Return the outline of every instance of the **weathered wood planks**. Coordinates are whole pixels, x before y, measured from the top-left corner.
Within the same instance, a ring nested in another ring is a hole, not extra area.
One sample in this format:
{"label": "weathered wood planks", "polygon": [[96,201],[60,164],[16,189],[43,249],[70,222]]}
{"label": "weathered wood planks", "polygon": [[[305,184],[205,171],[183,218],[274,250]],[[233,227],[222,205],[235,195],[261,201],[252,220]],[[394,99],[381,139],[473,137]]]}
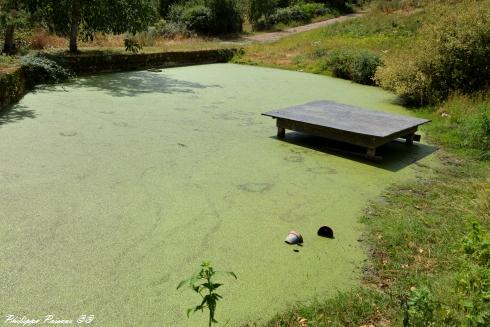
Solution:
{"label": "weathered wood planks", "polygon": [[278,138],[284,138],[286,129],[327,138],[368,148],[365,155],[370,160],[381,160],[380,156],[376,156],[376,149],[380,146],[399,138],[405,138],[408,145],[420,140],[420,136],[415,134],[419,126],[428,123],[429,120],[416,118],[370,110],[343,104],[339,104],[331,101],[314,101],[306,104],[295,106],[280,110],[270,111],[262,114],[277,119]]}

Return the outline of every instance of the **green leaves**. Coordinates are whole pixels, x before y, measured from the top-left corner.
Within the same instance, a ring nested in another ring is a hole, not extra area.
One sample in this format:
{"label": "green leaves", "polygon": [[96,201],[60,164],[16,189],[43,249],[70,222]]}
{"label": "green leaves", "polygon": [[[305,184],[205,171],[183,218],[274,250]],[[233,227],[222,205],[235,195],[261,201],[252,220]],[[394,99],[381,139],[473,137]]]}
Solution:
{"label": "green leaves", "polygon": [[198,311],[203,311],[208,308],[209,312],[209,326],[218,322],[215,318],[215,314],[218,302],[222,299],[222,296],[215,291],[224,284],[220,283],[214,282],[214,277],[219,274],[233,276],[236,280],[237,278],[235,273],[228,271],[215,271],[209,262],[203,262],[200,266],[200,270],[191,277],[180,282],[176,288],[179,289],[186,285],[196,293],[202,297],[201,303],[195,307],[187,309],[187,316]]}
{"label": "green leaves", "polygon": [[[41,1],[44,16],[52,29],[59,33],[68,35],[74,26],[78,24],[81,28],[80,32],[84,39],[91,39],[95,32],[122,34],[126,32],[133,34],[147,29],[157,18],[157,12],[152,0],[147,0],[45,0]],[[128,50],[130,51],[137,49],[133,47]]]}

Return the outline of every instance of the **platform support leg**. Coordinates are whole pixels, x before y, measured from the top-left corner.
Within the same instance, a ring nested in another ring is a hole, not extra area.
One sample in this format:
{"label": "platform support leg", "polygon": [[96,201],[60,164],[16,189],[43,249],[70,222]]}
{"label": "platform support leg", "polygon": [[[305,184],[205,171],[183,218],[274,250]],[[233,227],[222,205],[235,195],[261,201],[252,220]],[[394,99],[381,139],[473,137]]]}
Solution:
{"label": "platform support leg", "polygon": [[367,148],[367,151],[366,156],[369,158],[376,158],[376,148]]}
{"label": "platform support leg", "polygon": [[285,137],[285,132],[286,132],[285,128],[279,127],[278,128],[277,133],[277,137],[281,139],[284,139]]}
{"label": "platform support leg", "polygon": [[406,141],[406,144],[409,145],[413,145],[414,142],[415,134],[413,133],[409,134],[405,137]]}

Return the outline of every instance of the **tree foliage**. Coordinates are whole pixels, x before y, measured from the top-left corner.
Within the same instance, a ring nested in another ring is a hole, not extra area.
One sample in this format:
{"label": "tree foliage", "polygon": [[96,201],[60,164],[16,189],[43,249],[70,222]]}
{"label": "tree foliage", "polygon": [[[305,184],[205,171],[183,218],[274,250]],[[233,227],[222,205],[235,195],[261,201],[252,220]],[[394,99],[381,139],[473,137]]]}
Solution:
{"label": "tree foliage", "polygon": [[251,22],[253,26],[258,26],[259,22],[263,17],[265,26],[270,25],[270,18],[275,11],[278,4],[278,0],[248,0],[248,6],[247,11],[248,17]]}
{"label": "tree foliage", "polygon": [[39,0],[43,2],[43,11],[51,29],[58,33],[70,36],[70,51],[77,52],[78,48],[77,42],[80,35],[84,39],[92,39],[95,32],[121,34],[127,32],[134,33],[145,30],[156,19],[156,9],[154,5],[154,1],[146,0]]}
{"label": "tree foliage", "polygon": [[0,26],[4,31],[4,45],[2,50],[2,54],[3,53],[11,55],[16,53],[16,47],[14,41],[14,37],[15,29],[20,26],[27,24],[28,12],[32,5],[34,1],[22,0],[0,0]]}
{"label": "tree foliage", "polygon": [[215,35],[241,32],[243,23],[241,12],[237,5],[237,1],[233,0],[192,0],[180,3],[176,3],[172,5],[167,16],[168,20],[174,23],[180,24],[184,24],[189,30],[203,34]]}

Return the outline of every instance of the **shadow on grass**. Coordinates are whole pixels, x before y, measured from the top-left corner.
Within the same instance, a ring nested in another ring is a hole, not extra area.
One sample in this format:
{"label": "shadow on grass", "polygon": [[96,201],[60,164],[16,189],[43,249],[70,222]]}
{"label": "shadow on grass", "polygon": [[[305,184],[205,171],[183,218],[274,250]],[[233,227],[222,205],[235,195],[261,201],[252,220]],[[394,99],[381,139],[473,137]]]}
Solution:
{"label": "shadow on grass", "polygon": [[379,163],[369,161],[363,156],[366,152],[365,148],[341,142],[334,141],[319,137],[295,132],[288,132],[284,141],[288,143],[308,148],[317,151],[345,158],[393,172],[396,172],[413,164],[437,151],[437,147],[419,143],[415,143],[412,146],[406,145],[404,141],[394,141],[382,146],[377,149],[377,155],[382,156],[383,160]]}
{"label": "shadow on grass", "polygon": [[206,85],[172,78],[166,75],[164,71],[160,73],[145,71],[132,72],[109,74],[80,78],[69,84],[70,87],[81,88],[94,88],[116,97],[130,97],[145,94],[159,93],[164,94],[187,93],[195,93],[196,90],[210,88],[222,88],[218,85]]}
{"label": "shadow on grass", "polygon": [[0,127],[9,123],[13,123],[24,119],[32,119],[36,118],[36,115],[34,111],[25,106],[17,104],[12,106],[1,112],[0,113]]}

